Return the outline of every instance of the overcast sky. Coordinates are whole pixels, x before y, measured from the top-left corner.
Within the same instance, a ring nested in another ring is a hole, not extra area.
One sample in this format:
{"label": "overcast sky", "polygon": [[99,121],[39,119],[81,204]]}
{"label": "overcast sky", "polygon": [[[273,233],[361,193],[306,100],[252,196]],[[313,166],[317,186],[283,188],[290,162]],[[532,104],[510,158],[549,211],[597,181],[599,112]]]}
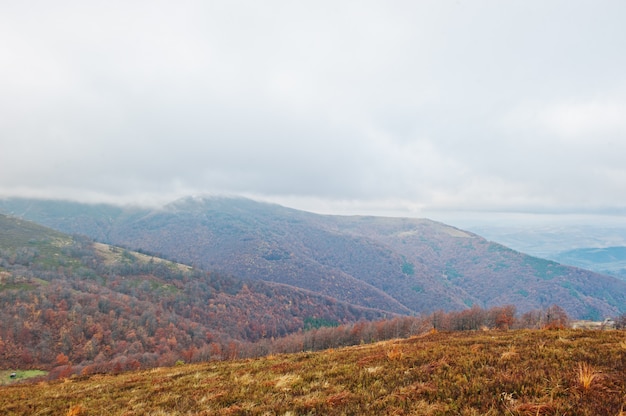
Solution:
{"label": "overcast sky", "polygon": [[538,214],[626,214],[626,1],[336,1],[4,1],[0,2],[0,196],[36,196],[112,202],[164,202],[189,194],[229,194],[250,196],[318,212],[445,217],[451,213],[467,217],[485,213],[487,219],[499,212]]}

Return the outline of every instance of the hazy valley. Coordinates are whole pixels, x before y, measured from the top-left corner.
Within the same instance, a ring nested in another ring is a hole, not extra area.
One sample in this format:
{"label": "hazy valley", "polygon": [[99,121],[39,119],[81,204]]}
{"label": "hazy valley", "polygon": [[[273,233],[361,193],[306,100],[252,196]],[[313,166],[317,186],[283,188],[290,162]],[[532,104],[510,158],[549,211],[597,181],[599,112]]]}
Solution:
{"label": "hazy valley", "polygon": [[626,226],[620,225],[605,226],[601,224],[596,226],[568,224],[570,225],[546,225],[510,226],[484,225],[468,227],[475,232],[489,239],[525,253],[604,274],[608,274],[626,280]]}

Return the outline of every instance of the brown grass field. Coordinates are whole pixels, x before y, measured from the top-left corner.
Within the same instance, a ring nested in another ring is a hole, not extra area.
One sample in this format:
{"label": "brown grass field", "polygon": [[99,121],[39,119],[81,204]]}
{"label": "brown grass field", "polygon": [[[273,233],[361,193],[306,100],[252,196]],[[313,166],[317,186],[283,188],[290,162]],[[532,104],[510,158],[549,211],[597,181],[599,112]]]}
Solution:
{"label": "brown grass field", "polygon": [[112,375],[95,375],[58,381],[0,387],[0,414],[12,415],[297,415],[626,415],[626,334],[621,331],[583,331],[579,330],[537,331],[520,330],[503,332],[432,333],[406,339],[318,352],[278,355],[263,358],[187,365]]}

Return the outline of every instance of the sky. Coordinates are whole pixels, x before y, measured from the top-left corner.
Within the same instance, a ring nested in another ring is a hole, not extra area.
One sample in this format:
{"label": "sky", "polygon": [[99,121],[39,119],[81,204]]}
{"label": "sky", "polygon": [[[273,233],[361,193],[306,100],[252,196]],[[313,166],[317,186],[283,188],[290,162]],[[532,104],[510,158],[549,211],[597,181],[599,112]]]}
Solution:
{"label": "sky", "polygon": [[240,195],[321,213],[389,215],[488,221],[504,216],[566,218],[586,217],[622,221],[626,214],[626,1],[534,1],[340,1],[5,1],[0,1],[0,196],[63,198],[91,202],[158,204],[189,195]]}

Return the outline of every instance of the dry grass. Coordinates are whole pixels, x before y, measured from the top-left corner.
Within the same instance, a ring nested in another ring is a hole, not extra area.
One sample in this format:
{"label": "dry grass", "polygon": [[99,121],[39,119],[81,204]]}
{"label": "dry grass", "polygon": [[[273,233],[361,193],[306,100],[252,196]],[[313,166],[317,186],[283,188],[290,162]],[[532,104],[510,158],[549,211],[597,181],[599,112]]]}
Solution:
{"label": "dry grass", "polygon": [[626,393],[626,351],[621,344],[626,337],[619,331],[531,331],[485,332],[433,333],[418,337],[320,352],[270,356],[265,358],[189,365],[113,375],[96,375],[57,382],[0,387],[0,414],[7,415],[200,415],[354,415],[360,414],[397,415],[618,415],[624,409]]}
{"label": "dry grass", "polygon": [[596,372],[592,366],[585,362],[586,363],[579,363],[578,368],[578,381],[583,390],[589,390],[591,387],[593,382],[599,377],[599,373]]}
{"label": "dry grass", "polygon": [[85,408],[81,405],[75,405],[70,408],[67,413],[66,416],[79,416],[86,415],[87,413]]}

